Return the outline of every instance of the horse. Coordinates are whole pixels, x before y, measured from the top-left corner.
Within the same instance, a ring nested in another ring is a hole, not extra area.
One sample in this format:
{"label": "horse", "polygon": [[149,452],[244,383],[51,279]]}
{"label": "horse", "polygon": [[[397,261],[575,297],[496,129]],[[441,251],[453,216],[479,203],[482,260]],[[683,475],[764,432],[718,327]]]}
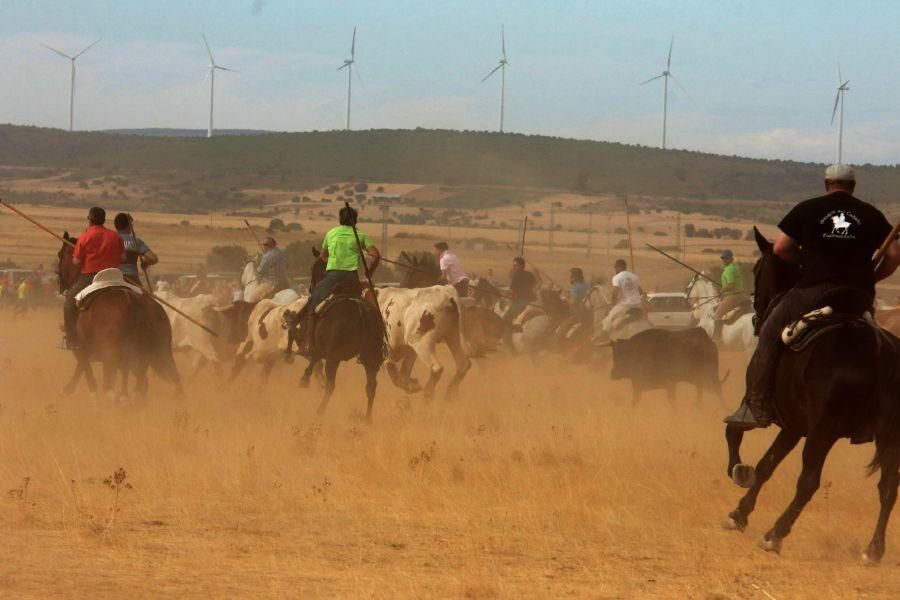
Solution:
{"label": "horse", "polygon": [[[387,355],[387,341],[385,325],[379,311],[373,304],[357,294],[343,293],[339,285],[333,292],[331,297],[318,307],[319,314],[315,318],[319,320],[315,328],[314,341],[308,365],[301,378],[301,387],[308,387],[313,373],[318,365],[324,360],[325,383],[323,396],[316,413],[323,415],[334,390],[336,373],[340,363],[355,358],[363,365],[366,375],[366,385],[367,403],[366,420],[371,423],[375,393],[377,386],[377,375]],[[325,275],[325,264],[317,259],[312,266],[310,289],[314,288]],[[290,328],[288,339],[288,352],[290,352],[300,323],[291,316],[284,324]]]}
{"label": "horse", "polygon": [[[718,297],[718,291],[711,282],[703,276],[695,275],[688,284],[687,289],[688,298],[692,301],[694,318],[698,321],[698,326],[705,330],[709,336],[713,336],[715,326],[714,315],[720,301]],[[742,350],[747,356],[751,356],[757,345],[752,313],[748,313],[741,316],[732,323],[723,325],[721,335],[722,344],[725,348]]]}
{"label": "horse", "polygon": [[[591,288],[585,301],[587,306],[593,315],[594,336],[592,341],[596,342],[600,338],[603,331],[602,326],[604,320],[614,305],[612,297],[612,287],[608,285],[595,284]],[[616,340],[627,339],[641,332],[653,327],[647,318],[646,311],[640,310],[638,316],[624,318],[619,323],[614,324],[609,336],[609,340]]]}
{"label": "horse", "polygon": [[255,303],[264,298],[271,289],[271,284],[265,283],[258,281],[258,274],[255,261],[256,257],[248,257],[241,271],[240,281],[243,288],[243,299],[248,302]]}
{"label": "horse", "polygon": [[[90,391],[95,393],[97,388],[91,364],[91,359],[99,359],[103,365],[102,392],[111,394],[118,373],[122,374],[121,394],[127,397],[129,373],[136,377],[136,390],[142,398],[146,395],[148,385],[147,370],[151,364],[156,372],[175,386],[177,396],[182,397],[182,387],[171,349],[171,327],[163,308],[148,295],[139,295],[127,288],[112,287],[95,294],[85,308],[78,313],[77,328],[81,343],[74,353],[77,361],[76,370],[63,389],[64,393],[71,394],[83,374]],[[78,237],[70,237],[66,231],[63,236],[66,241],[58,252],[58,278],[60,293],[64,294],[80,275],[80,270],[73,262],[73,250]]]}
{"label": "horse", "polygon": [[[850,309],[841,307],[843,295],[831,293],[825,301],[844,314],[837,318],[835,327],[822,330],[801,351],[785,350],[778,365],[775,405],[780,432],[755,468],[741,463],[739,451],[744,431],[731,425],[725,426],[729,453],[728,474],[737,483],[749,489],[728,517],[725,528],[743,531],[755,506],[759,491],[780,463],[805,436],[802,469],[792,501],[761,540],[760,545],[766,551],[780,552],[783,540],[790,532],[796,520],[819,486],[822,469],[829,451],[839,438],[873,432],[877,451],[869,466],[869,474],[882,470],[879,483],[880,511],[873,536],[863,556],[864,564],[877,564],[884,555],[886,526],[897,496],[900,462],[900,402],[898,398],[896,366],[900,357],[900,340],[875,325],[847,315]],[[772,244],[754,229],[761,256],[754,267],[755,290],[754,309],[763,319],[781,293],[794,286],[800,271],[774,254]]]}

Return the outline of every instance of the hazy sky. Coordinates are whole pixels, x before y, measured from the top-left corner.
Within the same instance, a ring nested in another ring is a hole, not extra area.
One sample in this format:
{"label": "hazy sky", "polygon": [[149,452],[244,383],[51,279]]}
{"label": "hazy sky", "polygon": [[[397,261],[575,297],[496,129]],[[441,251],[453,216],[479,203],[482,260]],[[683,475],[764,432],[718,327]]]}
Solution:
{"label": "hazy sky", "polygon": [[675,34],[672,71],[690,94],[670,88],[669,147],[721,153],[830,162],[836,158],[837,125],[830,126],[839,63],[851,88],[846,97],[844,162],[899,163],[900,158],[900,2],[671,0],[478,2],[469,0],[420,1],[186,0],[0,0],[0,122],[67,127],[69,62],[38,45],[41,41],[72,54],[101,35],[104,40],[77,61],[76,129],[159,127],[205,128],[208,111],[208,84],[203,81],[208,60],[199,34],[205,31],[218,63],[241,72],[216,74],[216,127],[298,131],[343,128],[347,77],[335,70],[349,53],[351,31],[358,24],[357,63],[360,80],[354,81],[353,128],[411,128],[496,129],[500,78],[479,82],[500,58],[500,25],[505,24],[508,56],[506,130],[649,145],[661,143],[662,82],[639,83],[663,71],[670,35]]}

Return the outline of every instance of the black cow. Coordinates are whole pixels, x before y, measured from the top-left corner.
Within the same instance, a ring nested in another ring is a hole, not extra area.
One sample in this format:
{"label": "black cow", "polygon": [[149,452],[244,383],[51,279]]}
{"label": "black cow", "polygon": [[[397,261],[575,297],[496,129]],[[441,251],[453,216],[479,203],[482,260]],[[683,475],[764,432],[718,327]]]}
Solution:
{"label": "black cow", "polygon": [[611,379],[630,379],[632,383],[633,405],[637,404],[645,390],[666,389],[669,400],[675,406],[675,388],[678,381],[696,385],[698,402],[704,390],[712,390],[722,401],[721,381],[719,377],[718,349],[706,332],[700,328],[673,331],[658,329],[648,329],[629,338],[610,342],[613,359]]}

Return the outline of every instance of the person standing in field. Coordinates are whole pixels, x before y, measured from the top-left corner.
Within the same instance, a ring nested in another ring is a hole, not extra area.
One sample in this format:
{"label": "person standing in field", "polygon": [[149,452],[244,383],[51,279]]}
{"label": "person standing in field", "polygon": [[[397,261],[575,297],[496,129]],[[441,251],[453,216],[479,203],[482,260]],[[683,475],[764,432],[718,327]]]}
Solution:
{"label": "person standing in field", "polygon": [[470,280],[467,274],[463,271],[460,260],[457,255],[449,250],[449,245],[445,242],[439,242],[434,246],[437,251],[439,265],[441,272],[441,278],[456,289],[460,297],[466,297],[469,292],[469,288]]}
{"label": "person standing in field", "polygon": [[125,251],[119,268],[128,282],[141,287],[138,265],[139,260],[143,270],[158,263],[158,257],[147,245],[143,240],[133,235],[133,220],[130,214],[120,213],[114,217],[114,224],[117,232],[122,239],[125,247]]}

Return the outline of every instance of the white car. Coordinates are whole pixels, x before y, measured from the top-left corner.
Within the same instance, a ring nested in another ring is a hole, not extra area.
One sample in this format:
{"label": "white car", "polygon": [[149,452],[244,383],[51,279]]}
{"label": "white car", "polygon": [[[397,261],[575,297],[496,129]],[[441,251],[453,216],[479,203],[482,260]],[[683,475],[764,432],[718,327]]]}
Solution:
{"label": "white car", "polygon": [[696,326],[698,322],[694,319],[690,302],[686,294],[682,292],[658,292],[646,294],[646,301],[645,305],[648,320],[654,328],[671,329],[684,329]]}

